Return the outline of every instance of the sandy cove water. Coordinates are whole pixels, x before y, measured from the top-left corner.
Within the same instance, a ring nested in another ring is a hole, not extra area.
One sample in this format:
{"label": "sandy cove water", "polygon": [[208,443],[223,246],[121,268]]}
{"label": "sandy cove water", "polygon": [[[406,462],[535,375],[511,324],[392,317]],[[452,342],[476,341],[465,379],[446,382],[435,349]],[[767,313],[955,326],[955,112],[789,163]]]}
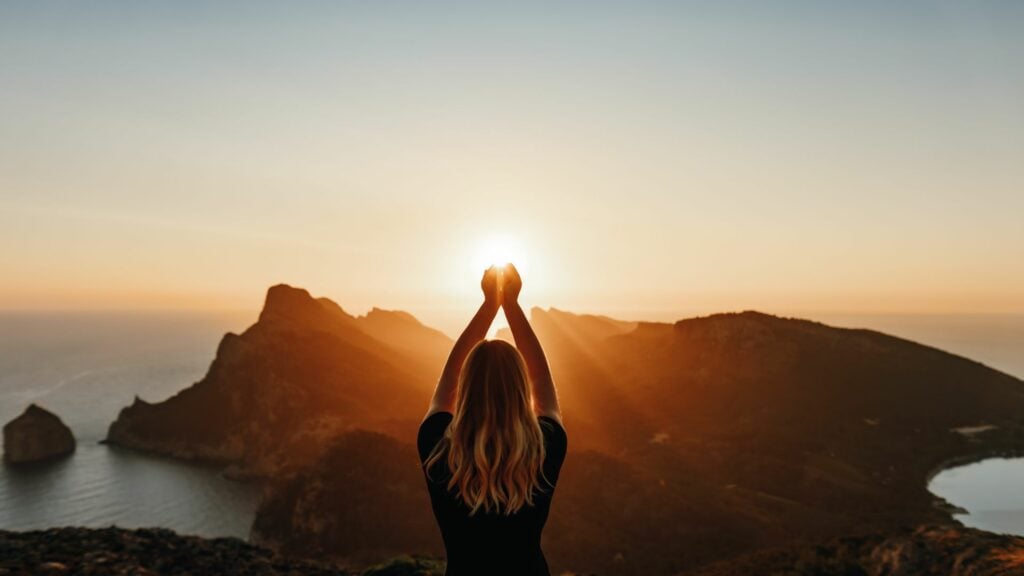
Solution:
{"label": "sandy cove water", "polygon": [[[255,312],[238,313],[0,313],[0,422],[8,422],[33,401],[57,413],[73,429],[79,447],[71,458],[25,468],[0,466],[0,529],[32,529],[67,525],[140,527],[161,525],[190,535],[247,537],[257,504],[259,488],[223,479],[215,468],[151,456],[98,444],[120,409],[131,403],[136,394],[149,401],[160,401],[203,377],[222,335],[228,331],[241,331],[253,321]],[[961,354],[1019,377],[1024,376],[1024,316],[852,316],[824,315],[813,318],[833,325],[872,328]],[[1024,459],[1004,460],[995,459],[943,472],[934,478],[929,489],[973,513],[959,518],[966,524],[996,531],[1024,534],[1024,489]]]}

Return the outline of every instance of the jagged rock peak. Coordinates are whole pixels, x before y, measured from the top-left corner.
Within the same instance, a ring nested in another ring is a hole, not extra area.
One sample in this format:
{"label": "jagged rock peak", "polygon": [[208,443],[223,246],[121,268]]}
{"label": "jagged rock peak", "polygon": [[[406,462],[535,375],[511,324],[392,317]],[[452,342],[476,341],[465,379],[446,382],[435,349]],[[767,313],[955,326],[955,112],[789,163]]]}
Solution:
{"label": "jagged rock peak", "polygon": [[295,287],[282,283],[271,286],[267,291],[262,314],[279,314],[286,315],[311,308],[315,309],[321,306],[306,289]]}
{"label": "jagged rock peak", "polygon": [[312,320],[320,320],[327,318],[348,322],[353,319],[337,304],[328,298],[313,298],[307,290],[282,283],[272,286],[268,289],[263,309],[260,315],[260,322],[274,319],[281,320],[302,322]]}
{"label": "jagged rock peak", "polygon": [[136,394],[133,399],[131,406],[135,407],[144,406],[151,406],[152,404],[146,401],[141,398]]}
{"label": "jagged rock peak", "polygon": [[31,403],[23,413],[22,417],[39,417],[46,418],[50,417],[57,418],[53,413],[45,409],[34,403]]}

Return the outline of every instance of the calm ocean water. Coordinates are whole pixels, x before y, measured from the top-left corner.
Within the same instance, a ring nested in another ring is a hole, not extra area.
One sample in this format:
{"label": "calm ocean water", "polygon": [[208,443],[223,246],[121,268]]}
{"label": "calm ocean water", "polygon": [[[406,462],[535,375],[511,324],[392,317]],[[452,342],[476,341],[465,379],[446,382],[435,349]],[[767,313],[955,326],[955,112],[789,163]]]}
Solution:
{"label": "calm ocean water", "polygon": [[73,431],[79,444],[74,455],[65,460],[27,467],[0,466],[0,528],[24,530],[64,525],[143,527],[160,526],[191,534],[247,538],[259,494],[258,487],[225,480],[216,469],[99,445],[115,415],[137,395],[150,401],[164,399],[203,377],[223,333],[241,330],[250,323],[255,314],[0,313],[0,422],[7,423],[33,401],[58,414]]}
{"label": "calm ocean water", "polygon": [[[1024,380],[1024,315],[959,315],[955,316],[925,315],[845,316],[833,315],[814,318],[827,323],[839,326],[870,328],[926,344],[967,357]],[[1024,535],[1024,458],[992,459],[943,471],[934,477],[928,486],[931,492],[968,511],[955,516],[965,525],[995,532]]]}
{"label": "calm ocean water", "polygon": [[1024,458],[992,459],[943,471],[932,480],[929,486],[931,492],[968,511],[968,513],[954,515],[965,525],[994,532],[1024,535]]}
{"label": "calm ocean water", "polygon": [[[0,528],[22,530],[64,525],[144,527],[160,526],[191,534],[247,537],[258,499],[258,488],[224,479],[216,469],[99,445],[116,413],[137,395],[149,401],[161,400],[203,377],[221,337],[227,331],[241,331],[252,322],[256,312],[230,314],[78,313],[0,313],[0,424],[11,420],[33,401],[55,412],[71,427],[78,440],[78,451],[69,459],[27,468],[0,466]],[[1024,316],[829,316],[814,318],[834,325],[872,328],[967,356],[1024,379]],[[973,513],[961,520],[986,529],[1024,534],[1024,492],[1010,488],[1024,484],[1024,460],[989,460],[937,475],[931,490]]]}

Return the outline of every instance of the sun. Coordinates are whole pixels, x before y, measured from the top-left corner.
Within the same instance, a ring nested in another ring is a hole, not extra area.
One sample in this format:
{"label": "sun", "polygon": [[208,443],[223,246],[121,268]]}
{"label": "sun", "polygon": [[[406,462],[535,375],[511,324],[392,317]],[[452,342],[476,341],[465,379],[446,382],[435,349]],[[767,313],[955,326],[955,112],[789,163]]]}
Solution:
{"label": "sun", "polygon": [[474,261],[474,265],[477,270],[485,269],[491,266],[501,267],[508,263],[514,263],[518,269],[524,269],[528,264],[524,245],[515,237],[505,234],[494,234],[486,237],[478,244],[477,251]]}

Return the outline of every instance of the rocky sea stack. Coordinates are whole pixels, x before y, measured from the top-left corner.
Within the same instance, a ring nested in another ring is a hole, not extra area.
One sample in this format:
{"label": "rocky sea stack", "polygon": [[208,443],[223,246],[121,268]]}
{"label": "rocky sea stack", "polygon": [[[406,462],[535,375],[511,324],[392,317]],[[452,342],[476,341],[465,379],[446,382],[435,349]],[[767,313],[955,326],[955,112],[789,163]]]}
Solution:
{"label": "rocky sea stack", "polygon": [[54,414],[32,403],[22,414],[5,425],[3,429],[4,461],[14,464],[41,461],[70,454],[75,450],[76,442],[70,429]]}

